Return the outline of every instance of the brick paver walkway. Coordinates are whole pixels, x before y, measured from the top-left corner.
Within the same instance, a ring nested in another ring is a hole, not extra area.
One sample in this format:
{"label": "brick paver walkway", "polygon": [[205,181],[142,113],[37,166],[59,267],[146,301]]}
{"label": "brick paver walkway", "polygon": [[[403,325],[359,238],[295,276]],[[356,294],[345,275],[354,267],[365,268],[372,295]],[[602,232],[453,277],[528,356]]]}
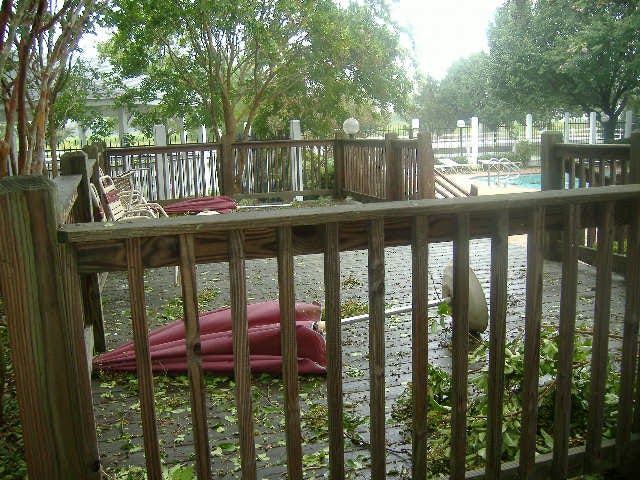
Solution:
{"label": "brick paver walkway", "polygon": [[[102,380],[94,380],[94,395],[104,463],[110,465],[121,463],[144,465],[142,451],[122,445],[139,437],[138,414],[133,405],[137,400],[120,385],[105,384]],[[344,399],[351,413],[368,417],[368,326],[366,322],[344,326],[343,331]],[[387,318],[386,329],[387,384],[387,411],[411,379],[411,329],[410,314]],[[110,274],[105,294],[107,344],[110,349],[131,337],[128,323],[128,293],[125,274]],[[519,242],[511,242],[509,250],[508,312],[508,333],[515,334],[524,324],[526,263],[526,249]],[[388,248],[385,253],[386,273],[385,303],[388,307],[409,304],[411,300],[411,259],[409,247]],[[341,259],[342,301],[367,302],[367,251],[343,252]],[[182,397],[184,423],[159,420],[159,431],[165,447],[167,461],[188,461],[193,448],[189,440],[188,398],[184,390],[174,395]],[[321,254],[295,258],[296,296],[297,301],[323,301],[323,260]],[[248,295],[250,302],[277,299],[277,265],[275,259],[247,261]],[[152,326],[167,321],[154,314],[169,300],[179,295],[179,287],[173,286],[173,269],[158,269],[147,274],[147,300]],[[198,267],[199,287],[216,288],[218,294],[209,308],[219,308],[229,303],[228,264],[213,264]],[[561,265],[545,261],[543,287],[544,322],[558,321]],[[429,300],[438,298],[443,268],[452,260],[452,243],[431,244],[429,255]],[[578,292],[578,321],[592,319],[595,281],[595,268],[580,264]],[[489,240],[473,240],[471,247],[471,265],[489,298],[490,246]],[[406,445],[397,426],[390,425],[388,431],[389,453],[389,468],[401,472],[410,466],[410,446]],[[446,329],[429,338],[429,360],[447,368],[450,364],[450,353],[446,346],[450,341],[450,332]],[[612,299],[612,328],[621,328],[624,308],[624,286],[622,277],[614,276]],[[259,478],[277,478],[284,470],[284,466],[271,466],[260,469]],[[350,444],[346,456],[368,455],[367,448]],[[271,457],[285,454],[282,442],[267,446]],[[224,416],[211,407],[210,427]],[[186,440],[176,446],[175,435],[187,436]],[[216,441],[216,431],[212,431],[212,446]],[[362,428],[363,439],[367,440],[366,428]],[[217,469],[220,476],[226,476],[223,469]],[[229,433],[223,433],[222,438],[229,440]]]}

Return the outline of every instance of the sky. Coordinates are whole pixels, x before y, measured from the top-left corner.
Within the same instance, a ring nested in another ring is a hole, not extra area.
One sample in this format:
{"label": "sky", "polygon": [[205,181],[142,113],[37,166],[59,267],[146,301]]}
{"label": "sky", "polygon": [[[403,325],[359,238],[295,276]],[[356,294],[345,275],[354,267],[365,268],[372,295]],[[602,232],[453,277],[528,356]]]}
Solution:
{"label": "sky", "polygon": [[416,56],[419,70],[437,79],[443,79],[449,66],[456,60],[482,50],[488,51],[486,32],[497,8],[503,4],[503,0],[391,0],[392,14],[397,22],[411,31],[414,39]]}

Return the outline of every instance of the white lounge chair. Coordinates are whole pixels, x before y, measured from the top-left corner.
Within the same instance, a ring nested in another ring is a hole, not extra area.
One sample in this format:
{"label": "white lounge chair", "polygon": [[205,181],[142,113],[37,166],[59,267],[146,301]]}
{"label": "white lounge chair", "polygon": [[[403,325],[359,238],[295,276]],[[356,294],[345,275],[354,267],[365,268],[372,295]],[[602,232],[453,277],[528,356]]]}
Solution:
{"label": "white lounge chair", "polygon": [[443,173],[461,173],[464,165],[457,162],[451,159],[447,158],[439,158],[435,160],[440,163],[434,167]]}
{"label": "white lounge chair", "polygon": [[[120,191],[116,186],[112,178],[107,175],[102,175],[99,179],[98,185],[91,185],[92,193],[96,201],[102,205],[107,219],[113,221],[135,218],[159,218],[168,216],[161,205],[151,202],[147,202],[140,192],[134,190]],[[101,190],[102,196],[97,190]],[[103,202],[99,201],[102,197]]]}

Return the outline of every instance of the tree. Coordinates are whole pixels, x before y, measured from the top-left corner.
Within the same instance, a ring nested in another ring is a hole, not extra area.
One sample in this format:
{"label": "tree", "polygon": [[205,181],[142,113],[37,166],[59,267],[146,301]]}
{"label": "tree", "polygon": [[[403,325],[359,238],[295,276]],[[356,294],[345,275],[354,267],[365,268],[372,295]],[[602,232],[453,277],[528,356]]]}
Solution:
{"label": "tree", "polygon": [[[95,0],[3,0],[0,18],[0,67],[5,125],[4,135],[0,142],[0,176],[6,176],[10,172],[23,174],[40,173],[43,168],[47,118],[52,104],[51,93],[59,77],[63,76],[71,52],[76,49],[78,40],[83,32],[95,7]],[[17,135],[17,152],[14,140]]]}
{"label": "tree", "polygon": [[[157,109],[166,114],[183,115],[188,124],[203,124],[232,138],[247,138],[254,123],[264,130],[282,123],[282,117],[297,116],[317,129],[338,126],[346,114],[345,107],[350,102],[383,111],[401,103],[409,86],[402,67],[403,54],[399,46],[398,34],[381,2],[354,2],[344,9],[330,0],[307,1],[281,0],[195,0],[191,2],[167,0],[159,10],[155,0],[122,0],[106,16],[107,23],[115,28],[115,34],[104,50],[119,74],[126,78],[141,77],[141,82],[134,92],[139,101],[161,100]],[[241,159],[235,180],[238,186],[244,166]]]}
{"label": "tree", "polygon": [[[521,105],[534,113],[548,114],[562,109],[600,112],[607,142],[612,140],[615,123],[631,98],[640,92],[640,37],[637,33],[640,28],[640,12],[636,2],[617,0],[584,1],[580,0],[561,2],[550,0],[520,0],[508,2],[498,10],[494,23],[489,32],[490,54],[492,62],[492,82],[500,98],[507,103]],[[604,122],[603,114],[609,117],[609,121]]]}
{"label": "tree", "polygon": [[79,59],[69,59],[51,86],[49,97],[50,107],[48,111],[47,126],[47,138],[51,155],[52,175],[57,177],[57,154],[58,132],[63,129],[68,120],[74,120],[81,124],[88,124],[95,118],[97,113],[86,106],[87,98],[96,86],[94,81],[98,75],[96,71],[84,61]]}
{"label": "tree", "polygon": [[432,130],[455,127],[457,120],[478,116],[483,124],[493,126],[503,123],[508,123],[515,119],[524,117],[524,113],[514,109],[494,97],[489,73],[490,65],[488,55],[483,52],[478,52],[454,62],[448,70],[446,76],[439,82],[429,77],[420,82],[419,92],[415,100],[421,124]]}

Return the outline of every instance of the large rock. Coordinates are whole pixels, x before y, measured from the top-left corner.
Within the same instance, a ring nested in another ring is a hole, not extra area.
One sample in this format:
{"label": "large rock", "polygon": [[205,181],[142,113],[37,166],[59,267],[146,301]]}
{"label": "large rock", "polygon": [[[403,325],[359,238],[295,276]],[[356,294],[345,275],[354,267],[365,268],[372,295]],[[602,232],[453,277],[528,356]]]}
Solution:
{"label": "large rock", "polygon": [[[469,267],[469,308],[468,312],[469,324],[469,330],[472,332],[482,332],[486,330],[488,323],[488,308],[486,299],[482,288],[473,270]],[[453,299],[453,265],[449,265],[443,270],[442,291],[443,297]]]}

